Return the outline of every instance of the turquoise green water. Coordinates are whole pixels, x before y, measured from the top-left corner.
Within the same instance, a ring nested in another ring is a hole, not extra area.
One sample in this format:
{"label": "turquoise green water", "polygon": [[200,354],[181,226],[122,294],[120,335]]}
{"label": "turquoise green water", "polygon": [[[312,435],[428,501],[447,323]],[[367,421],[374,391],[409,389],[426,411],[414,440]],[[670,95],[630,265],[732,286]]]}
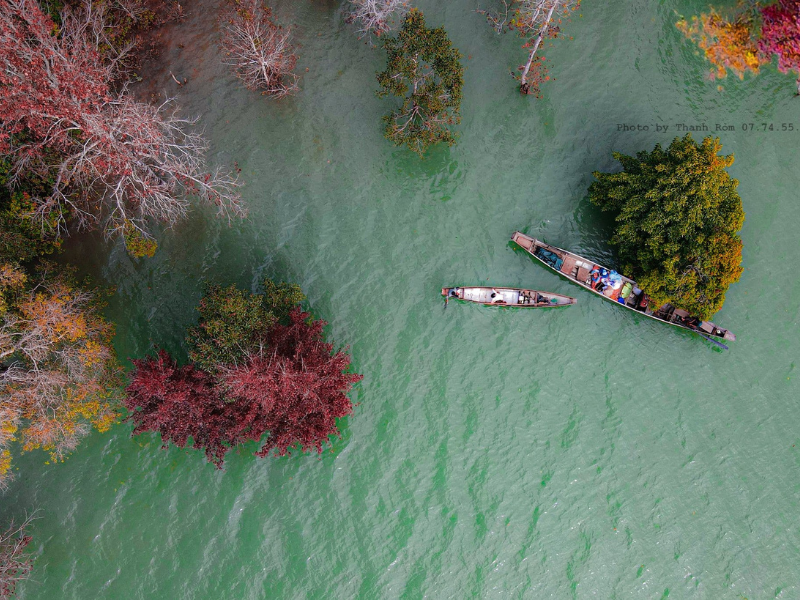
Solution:
{"label": "turquoise green water", "polygon": [[[120,356],[142,356],[153,343],[183,356],[184,329],[194,322],[203,280],[254,288],[265,275],[299,282],[336,343],[351,346],[355,368],[365,376],[354,395],[356,414],[342,423],[343,435],[325,455],[258,460],[253,446],[231,453],[222,472],[205,463],[202,453],[161,448],[157,436],[131,437],[127,423],[91,437],[65,464],[45,465],[42,453],[18,458],[18,479],[1,501],[0,522],[39,507],[32,548],[38,557],[32,579],[20,588],[20,598],[649,598],[798,598],[800,458],[798,261],[800,104],[791,78],[768,70],[756,79],[708,81],[704,61],[673,27],[678,14],[693,15],[706,4],[676,0],[603,3],[587,0],[560,42],[546,52],[554,76],[541,102],[519,97],[507,71],[522,60],[516,39],[494,35],[470,2],[419,2],[431,24],[444,24],[467,64],[460,142],[420,160],[383,140],[379,120],[391,103],[373,95],[383,55],[356,40],[333,0],[281,2],[275,10],[286,23],[296,23],[302,78],[299,96],[276,103],[244,90],[219,66],[210,11],[197,5],[168,41],[162,70],[146,70],[151,90],[175,93],[188,114],[198,114],[214,146],[213,160],[240,162],[251,216],[231,229],[199,213],[163,238],[156,258],[138,263],[98,239],[73,239],[67,254],[102,283],[118,286],[107,313],[117,322]],[[508,245],[515,228],[598,259],[610,260],[606,224],[584,198],[593,169],[614,169],[611,150],[633,153],[673,139],[676,122],[736,125],[737,131],[721,134],[746,208],[744,274],[715,320],[739,336],[729,352],[720,352],[702,339],[620,310],[559,278]],[[542,288],[575,296],[579,305],[558,311],[515,311],[454,304],[442,310],[440,286],[483,283]],[[741,123],[795,123],[793,132],[741,132]],[[617,123],[650,124],[650,132],[620,132]],[[190,82],[177,90],[168,71]]]}

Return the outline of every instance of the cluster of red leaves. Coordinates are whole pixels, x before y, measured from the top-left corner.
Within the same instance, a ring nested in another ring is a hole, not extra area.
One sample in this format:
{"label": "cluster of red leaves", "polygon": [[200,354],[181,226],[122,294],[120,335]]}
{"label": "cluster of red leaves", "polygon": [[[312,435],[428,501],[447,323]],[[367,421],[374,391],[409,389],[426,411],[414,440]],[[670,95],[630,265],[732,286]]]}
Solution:
{"label": "cluster of red leaves", "polygon": [[165,351],[160,351],[157,358],[135,361],[136,371],[123,402],[127,409],[134,412],[130,418],[135,424],[134,435],[150,431],[160,432],[165,447],[170,441],[180,447],[186,447],[190,436],[194,441],[194,446],[204,448],[209,461],[219,466],[229,448],[228,432],[236,417],[235,411],[241,407],[232,402],[228,407],[216,391],[212,377],[190,365],[179,368]]}
{"label": "cluster of red leaves", "polygon": [[[538,99],[542,99],[542,95],[541,86],[543,82],[550,80],[549,72],[545,63],[546,58],[544,56],[534,57],[531,63],[530,69],[527,75],[525,84],[521,85],[520,92],[525,95],[531,95]],[[521,66],[519,70],[524,69]]]}
{"label": "cluster of red leaves", "polygon": [[800,74],[800,0],[781,0],[776,3],[765,7],[761,10],[763,22],[759,44],[759,50],[767,56],[775,53],[778,57],[778,67],[781,72],[793,70]]}
{"label": "cluster of red leaves", "polygon": [[83,122],[84,115],[98,113],[109,98],[109,70],[96,50],[83,38],[74,38],[75,46],[64,46],[56,42],[53,34],[57,29],[51,18],[43,13],[33,0],[0,0],[0,108],[0,154],[8,154],[10,137],[27,129],[28,134],[35,139],[48,139],[51,149],[65,150],[74,143],[72,137]]}
{"label": "cluster of red leaves", "polygon": [[762,66],[770,62],[773,54],[778,56],[778,67],[781,72],[796,71],[800,76],[800,0],[781,0],[762,7],[757,3],[751,6],[744,5],[724,15],[711,8],[708,14],[703,14],[688,21],[680,20],[676,26],[690,39],[696,42],[705,53],[707,59],[717,67],[715,76],[724,77],[728,69],[742,78],[747,71],[757,74]]}
{"label": "cluster of red leaves", "polygon": [[311,319],[310,314],[296,308],[291,312],[289,325],[275,324],[269,331],[269,346],[259,354],[251,355],[244,364],[230,367],[220,366],[215,377],[192,366],[179,367],[163,350],[157,357],[136,362],[136,370],[124,402],[135,425],[134,434],[150,431],[160,432],[164,444],[170,442],[185,448],[191,436],[194,447],[203,448],[209,461],[221,468],[226,453],[235,445],[250,440],[260,441],[264,435],[268,436],[257,455],[264,457],[275,449],[277,455],[285,455],[293,447],[320,452],[330,436],[339,434],[335,419],[352,414],[352,404],[347,395],[353,384],[361,380],[362,375],[347,372],[351,358],[344,352],[333,352],[333,346],[323,340],[324,321]]}

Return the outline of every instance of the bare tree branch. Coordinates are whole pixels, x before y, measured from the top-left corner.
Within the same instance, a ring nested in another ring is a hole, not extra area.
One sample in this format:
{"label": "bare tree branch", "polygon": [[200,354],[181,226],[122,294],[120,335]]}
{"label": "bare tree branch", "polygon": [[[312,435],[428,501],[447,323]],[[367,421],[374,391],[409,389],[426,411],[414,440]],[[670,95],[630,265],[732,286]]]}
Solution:
{"label": "bare tree branch", "polygon": [[368,38],[371,43],[374,37],[378,37],[389,32],[394,25],[396,20],[402,20],[409,9],[409,2],[405,0],[349,0],[351,10],[346,18],[346,22],[356,24],[359,39]]}
{"label": "bare tree branch", "polygon": [[[65,233],[69,218],[80,228],[103,227],[107,235],[135,230],[148,239],[147,225],[154,220],[170,226],[187,214],[193,197],[216,208],[218,213],[228,219],[245,214],[238,191],[238,172],[219,168],[209,170],[206,165],[207,140],[192,130],[197,120],[180,117],[171,98],[157,107],[132,100],[124,88],[116,95],[108,90],[127,49],[118,49],[110,61],[101,59],[94,45],[108,43],[103,6],[86,0],[77,9],[64,11],[60,35],[52,35],[52,22],[42,14],[34,0],[0,0],[0,148],[11,161],[10,184],[14,186],[31,173],[53,182],[50,196],[33,199],[37,206],[35,215],[43,221],[53,222],[61,235]],[[137,11],[135,0],[126,0],[133,14]]]}
{"label": "bare tree branch", "polygon": [[223,62],[234,67],[237,75],[248,89],[257,90],[279,98],[296,92],[298,78],[293,72],[297,60],[290,42],[290,32],[272,22],[270,9],[257,0],[242,0],[235,2],[231,8],[223,17],[223,36],[221,42],[226,58]]}
{"label": "bare tree branch", "polygon": [[17,525],[12,522],[6,530],[0,533],[0,598],[10,598],[14,593],[17,584],[29,578],[33,560],[24,552],[32,538],[24,533],[33,519],[33,516],[28,516],[21,524]]}

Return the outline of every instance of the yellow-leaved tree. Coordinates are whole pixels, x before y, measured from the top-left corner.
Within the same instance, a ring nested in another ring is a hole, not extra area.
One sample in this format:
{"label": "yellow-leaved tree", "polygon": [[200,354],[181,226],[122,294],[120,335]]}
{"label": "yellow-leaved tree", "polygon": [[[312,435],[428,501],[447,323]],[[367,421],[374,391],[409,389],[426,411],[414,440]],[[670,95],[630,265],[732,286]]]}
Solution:
{"label": "yellow-leaved tree", "polygon": [[101,316],[98,293],[80,288],[68,271],[45,262],[32,278],[14,263],[0,264],[0,487],[11,475],[10,443],[20,442],[23,450],[43,449],[55,461],[62,460],[94,426],[101,431],[108,429],[116,417],[116,407],[123,381],[122,372],[111,343],[114,327]]}

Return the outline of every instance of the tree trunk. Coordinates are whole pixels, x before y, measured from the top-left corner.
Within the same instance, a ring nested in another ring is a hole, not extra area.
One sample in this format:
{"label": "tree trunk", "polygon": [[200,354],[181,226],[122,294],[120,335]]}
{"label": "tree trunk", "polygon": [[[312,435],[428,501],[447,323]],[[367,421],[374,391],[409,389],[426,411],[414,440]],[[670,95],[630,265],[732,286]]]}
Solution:
{"label": "tree trunk", "polygon": [[556,8],[561,2],[561,0],[555,0],[549,10],[544,23],[541,28],[523,70],[520,80],[520,88],[522,92],[526,94],[529,92],[530,86],[527,81],[527,77],[529,72],[535,55],[542,41],[544,36],[549,28],[552,18],[553,13]]}

